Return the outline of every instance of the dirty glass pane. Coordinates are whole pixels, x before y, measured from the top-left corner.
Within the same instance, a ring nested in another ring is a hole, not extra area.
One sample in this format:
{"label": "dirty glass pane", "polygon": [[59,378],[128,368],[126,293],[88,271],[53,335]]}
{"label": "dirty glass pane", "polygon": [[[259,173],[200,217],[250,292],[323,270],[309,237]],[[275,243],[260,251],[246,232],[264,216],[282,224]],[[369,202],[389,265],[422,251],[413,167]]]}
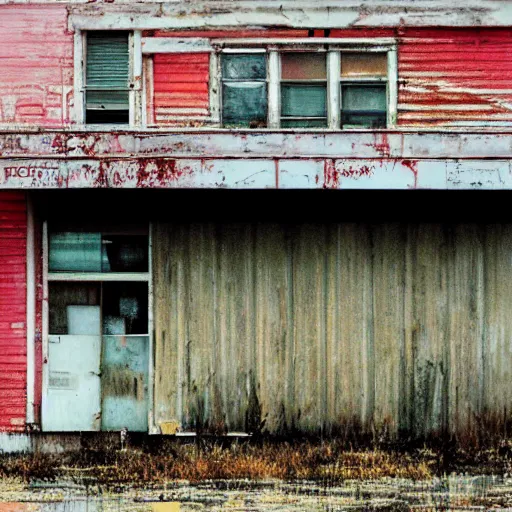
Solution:
{"label": "dirty glass pane", "polygon": [[254,82],[234,82],[232,83],[223,83],[223,125],[255,127],[262,126],[266,126],[267,112],[267,89],[266,84]]}
{"label": "dirty glass pane", "polygon": [[341,53],[341,77],[357,77],[366,76],[383,77],[387,76],[387,53]]}
{"label": "dirty glass pane", "polygon": [[222,76],[223,80],[231,79],[232,80],[265,80],[266,76],[266,59],[265,54],[226,54],[222,56]]}
{"label": "dirty glass pane", "polygon": [[326,53],[298,53],[283,53],[281,56],[281,76],[283,80],[311,80],[315,79],[326,80]]}
{"label": "dirty glass pane", "polygon": [[282,119],[281,122],[281,128],[293,128],[297,127],[310,128],[323,128],[327,126],[327,119],[325,118],[323,119],[302,119],[298,120]]}
{"label": "dirty glass pane", "polygon": [[[73,283],[51,282],[49,288],[49,334],[100,334],[100,329],[95,327],[93,333],[94,312],[86,309],[92,307],[99,307],[100,303],[100,285],[97,283]],[[87,308],[81,310],[78,308]]]}
{"label": "dirty glass pane", "polygon": [[86,93],[86,97],[87,109],[125,110],[128,110],[128,98],[129,94],[128,91],[112,91],[88,90]]}
{"label": "dirty glass pane", "polygon": [[143,236],[104,235],[102,238],[102,272],[147,272],[149,267],[148,260],[148,236]]}
{"label": "dirty glass pane", "polygon": [[326,97],[326,85],[320,85],[300,84],[300,85],[283,84],[281,87],[282,117],[325,117],[327,114]]}
{"label": "dirty glass pane", "polygon": [[128,282],[126,283],[112,282],[103,284],[103,334],[110,335],[123,335],[144,334],[148,334],[148,288],[147,283]]}
{"label": "dirty glass pane", "polygon": [[102,369],[101,376],[102,402],[101,426],[103,430],[111,431],[125,428],[131,431],[138,431],[147,432],[148,426],[148,384],[149,354],[149,336],[103,336],[103,341],[101,367]]}
{"label": "dirty glass pane", "polygon": [[366,114],[354,115],[345,113],[342,119],[342,123],[345,128],[352,126],[364,128],[385,128],[387,124],[387,118],[386,113],[378,114]]}
{"label": "dirty glass pane", "polygon": [[342,87],[342,103],[344,111],[386,111],[387,102],[386,89],[386,85],[351,85]]}
{"label": "dirty glass pane", "polygon": [[82,233],[64,232],[62,233],[51,233],[49,239],[49,271],[72,271],[95,272],[101,272],[101,233]]}
{"label": "dirty glass pane", "polygon": [[387,98],[385,85],[350,85],[342,87],[342,125],[346,127],[351,125],[356,126],[372,128],[381,128],[386,126],[387,120]]}

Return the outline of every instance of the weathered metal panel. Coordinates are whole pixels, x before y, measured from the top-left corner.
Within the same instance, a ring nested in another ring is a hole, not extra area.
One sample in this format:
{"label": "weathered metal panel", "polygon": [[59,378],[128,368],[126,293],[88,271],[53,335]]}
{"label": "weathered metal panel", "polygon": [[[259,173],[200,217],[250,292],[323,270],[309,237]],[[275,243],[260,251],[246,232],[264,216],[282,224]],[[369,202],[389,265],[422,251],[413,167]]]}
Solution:
{"label": "weathered metal panel", "polygon": [[318,158],[290,159],[271,158],[266,159],[220,158],[212,159],[172,158],[100,159],[56,159],[0,160],[0,189],[16,189],[141,188],[169,189],[173,188],[230,189],[388,189],[403,190],[412,189],[510,190],[512,186],[511,164],[509,160],[457,160],[363,159],[322,159]]}
{"label": "weathered metal panel", "polygon": [[153,58],[154,96],[153,94],[154,117],[156,125],[176,123],[176,118],[205,117],[209,115],[209,53],[182,53],[178,54],[155,54]]}
{"label": "weathered metal panel", "polygon": [[0,10],[0,30],[2,37],[0,44],[0,123],[37,125],[57,127],[69,123],[72,98],[73,62],[73,37],[67,30],[67,13],[65,5],[26,5],[22,7],[15,5],[1,5]]}
{"label": "weathered metal panel", "polygon": [[104,157],[107,161],[111,158],[180,158],[240,158],[247,159],[270,158],[319,158],[326,157],[338,159],[403,159],[420,161],[426,159],[483,159],[501,160],[512,158],[512,132],[507,129],[496,130],[472,128],[418,132],[413,129],[380,131],[364,130],[353,132],[322,132],[241,130],[234,131],[213,129],[208,130],[160,131],[153,130],[141,131],[60,131],[0,132],[0,159],[15,158],[46,158],[50,164],[57,160],[84,158],[97,159]]}
{"label": "weathered metal panel", "polygon": [[155,239],[156,423],[176,421],[186,430],[203,428],[220,432],[235,430],[281,432],[377,432],[393,436],[403,431],[420,437],[447,432],[466,440],[506,427],[510,421],[510,353],[507,334],[511,327],[506,308],[512,287],[509,277],[511,253],[510,226],[403,224],[364,225],[337,223],[295,226],[274,224],[246,225],[156,225]]}
{"label": "weathered metal panel", "polygon": [[494,124],[503,125],[512,123],[512,89],[509,84],[512,73],[512,45],[509,31],[504,29],[469,29],[411,29],[403,31],[400,37],[398,56],[399,93],[398,116],[399,125],[433,126],[474,125],[490,126]]}
{"label": "weathered metal panel", "polygon": [[2,392],[0,398],[0,430],[15,431],[23,430],[25,424],[26,406],[26,251],[27,219],[25,193],[13,192],[0,192],[0,354],[0,388]]}
{"label": "weathered metal panel", "polygon": [[285,0],[276,4],[275,0],[219,1],[191,1],[184,5],[176,2],[142,2],[132,3],[116,1],[98,5],[81,5],[81,0],[75,0],[69,25],[92,29],[124,29],[134,26],[141,29],[160,29],[226,27],[266,26],[301,28],[323,27],[328,28],[420,26],[512,26],[510,9],[507,0],[489,0],[485,2],[454,0],[448,3],[444,0],[417,0],[413,3],[393,0],[349,1],[341,3],[336,0],[318,0],[313,4],[308,0]]}
{"label": "weathered metal panel", "polygon": [[[101,335],[70,334],[49,336],[48,364],[48,381],[43,383],[42,418],[42,429],[47,432],[56,431],[99,431],[101,422],[100,403],[100,369]],[[99,323],[99,307],[98,309],[98,325]]]}

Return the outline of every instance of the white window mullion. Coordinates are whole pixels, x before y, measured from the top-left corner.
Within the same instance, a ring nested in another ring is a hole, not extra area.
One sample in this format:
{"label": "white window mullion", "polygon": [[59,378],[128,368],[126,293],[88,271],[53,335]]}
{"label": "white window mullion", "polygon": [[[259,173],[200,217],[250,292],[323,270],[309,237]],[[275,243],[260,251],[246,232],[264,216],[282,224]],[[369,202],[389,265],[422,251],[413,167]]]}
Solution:
{"label": "white window mullion", "polygon": [[280,69],[279,54],[277,50],[271,49],[268,56],[268,128],[279,128],[280,122]]}
{"label": "white window mullion", "polygon": [[340,75],[341,65],[340,51],[329,51],[327,55],[327,76],[328,80],[327,89],[327,104],[328,126],[329,129],[340,129],[341,99]]}
{"label": "white window mullion", "polygon": [[131,73],[130,80],[131,84],[131,88],[129,92],[129,124],[132,126],[140,126],[142,123],[142,99],[141,95],[142,87],[142,55],[141,34],[141,30],[136,30],[131,34],[130,41],[130,51]]}
{"label": "white window mullion", "polygon": [[397,85],[398,64],[397,59],[397,51],[395,47],[388,52],[388,105],[387,126],[388,128],[396,126],[397,120],[398,88]]}
{"label": "white window mullion", "polygon": [[86,34],[78,30],[74,33],[74,100],[72,121],[76,124],[85,124],[85,99],[84,84],[86,60],[85,43]]}
{"label": "white window mullion", "polygon": [[220,78],[221,72],[219,55],[218,51],[210,53],[209,70],[209,86],[210,108],[210,112],[211,122],[215,124],[220,124],[221,99],[221,83]]}

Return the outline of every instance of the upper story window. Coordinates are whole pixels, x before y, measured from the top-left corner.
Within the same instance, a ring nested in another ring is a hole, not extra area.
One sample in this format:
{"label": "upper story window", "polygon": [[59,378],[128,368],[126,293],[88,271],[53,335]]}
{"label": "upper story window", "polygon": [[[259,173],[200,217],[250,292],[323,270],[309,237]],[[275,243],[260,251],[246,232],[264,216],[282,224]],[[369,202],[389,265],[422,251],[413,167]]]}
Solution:
{"label": "upper story window", "polygon": [[130,59],[129,44],[129,32],[88,32],[86,36],[85,95],[85,120],[87,124],[129,124]]}
{"label": "upper story window", "polygon": [[318,128],[344,129],[357,128],[386,128],[389,124],[392,97],[388,83],[389,67],[388,51],[379,49],[364,51],[312,48],[297,50],[283,47],[278,50],[250,49],[225,50],[221,55],[220,71],[222,84],[221,107],[221,121],[223,127]]}
{"label": "upper story window", "polygon": [[265,127],[267,123],[267,62],[265,53],[235,54],[224,54],[222,61],[222,88],[223,122],[224,126],[245,127]]}
{"label": "upper story window", "polygon": [[294,53],[281,53],[281,66],[280,99],[281,107],[280,126],[284,128],[299,127],[327,127],[327,78],[326,53]]}
{"label": "upper story window", "polygon": [[387,107],[388,103],[387,84],[387,55],[383,53],[341,53],[341,125],[345,128],[356,127],[385,128],[387,124]]}

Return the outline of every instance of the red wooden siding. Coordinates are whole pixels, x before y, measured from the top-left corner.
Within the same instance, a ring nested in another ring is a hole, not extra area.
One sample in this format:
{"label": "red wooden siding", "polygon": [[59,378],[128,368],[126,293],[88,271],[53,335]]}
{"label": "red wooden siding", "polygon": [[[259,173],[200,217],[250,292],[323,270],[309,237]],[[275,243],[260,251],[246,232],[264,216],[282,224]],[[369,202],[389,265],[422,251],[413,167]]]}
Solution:
{"label": "red wooden siding", "polygon": [[26,413],[26,239],[27,219],[25,194],[21,192],[0,192],[0,390],[0,430],[20,431],[24,429]]}
{"label": "red wooden siding", "polygon": [[206,117],[209,113],[209,53],[187,53],[185,54],[155,54],[153,61],[154,91],[153,103],[154,113],[154,119],[157,124],[172,122],[172,119],[177,117],[188,118]]}
{"label": "red wooden siding", "polygon": [[0,123],[18,123],[58,127],[69,122],[69,108],[72,97],[73,69],[73,37],[67,30],[67,8],[62,4],[58,6],[28,5],[2,5],[0,17],[0,97]]}
{"label": "red wooden siding", "polygon": [[407,30],[399,44],[399,105],[398,119],[400,125],[454,125],[483,124],[488,125],[512,122],[512,31],[501,29],[469,29],[455,30],[437,29],[421,30]]}

